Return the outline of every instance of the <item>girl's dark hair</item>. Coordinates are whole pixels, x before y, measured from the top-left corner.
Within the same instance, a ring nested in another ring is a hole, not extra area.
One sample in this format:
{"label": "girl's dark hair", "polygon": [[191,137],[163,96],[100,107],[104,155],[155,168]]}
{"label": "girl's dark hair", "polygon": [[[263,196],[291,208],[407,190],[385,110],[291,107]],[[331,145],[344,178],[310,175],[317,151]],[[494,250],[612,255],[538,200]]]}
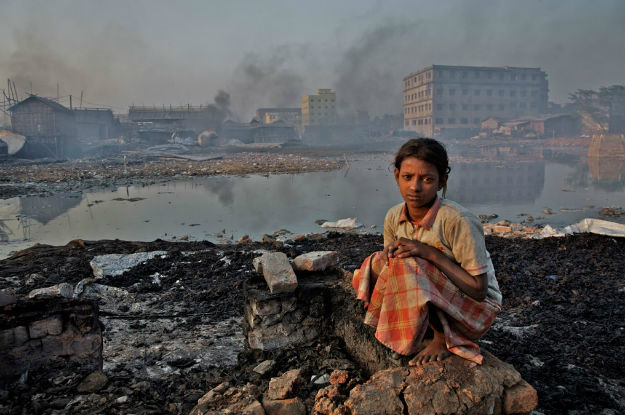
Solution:
{"label": "girl's dark hair", "polygon": [[[428,138],[418,138],[416,139],[411,139],[402,145],[396,154],[394,164],[399,171],[404,158],[413,157],[429,163],[435,166],[441,179],[450,173],[449,161],[446,149],[439,141]],[[443,195],[445,194],[446,186],[444,186]]]}

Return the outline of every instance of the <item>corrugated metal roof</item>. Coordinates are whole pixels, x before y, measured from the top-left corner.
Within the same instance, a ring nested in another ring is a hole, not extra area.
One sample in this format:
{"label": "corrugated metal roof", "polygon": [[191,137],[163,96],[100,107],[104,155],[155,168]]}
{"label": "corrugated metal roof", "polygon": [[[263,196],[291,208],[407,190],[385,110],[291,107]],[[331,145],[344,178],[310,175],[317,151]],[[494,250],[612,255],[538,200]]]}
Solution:
{"label": "corrugated metal roof", "polygon": [[12,112],[18,107],[29,102],[38,101],[55,109],[61,111],[72,113],[70,109],[64,106],[53,100],[35,95],[31,95],[31,96],[7,109]]}

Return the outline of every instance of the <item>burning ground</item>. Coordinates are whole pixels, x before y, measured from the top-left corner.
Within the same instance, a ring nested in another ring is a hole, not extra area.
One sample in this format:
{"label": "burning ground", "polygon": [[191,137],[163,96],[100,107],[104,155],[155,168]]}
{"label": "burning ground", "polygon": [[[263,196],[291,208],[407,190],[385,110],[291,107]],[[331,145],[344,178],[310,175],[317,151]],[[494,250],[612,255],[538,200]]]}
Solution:
{"label": "burning ground", "polygon": [[[299,367],[307,380],[339,365],[349,372],[354,384],[364,382],[368,376],[350,357],[341,338],[325,335],[304,346],[293,346],[266,353],[245,349],[242,327],[244,282],[255,274],[251,263],[257,249],[282,251],[292,258],[307,251],[337,250],[342,268],[353,271],[370,252],[381,248],[381,236],[328,233],[294,241],[278,242],[268,237],[264,243],[217,246],[207,242],[169,242],[77,241],[63,247],[35,246],[0,262],[0,288],[12,288],[21,299],[31,290],[65,282],[74,285],[94,274],[88,262],[96,255],[162,251],[151,259],[114,278],[105,276],[91,295],[98,300],[104,329],[104,378],[86,385],[86,373],[74,365],[55,372],[27,371],[0,390],[0,413],[14,414],[27,413],[188,413],[202,395],[225,380],[236,386],[251,382],[264,391],[270,378]],[[521,239],[487,238],[504,297],[504,309],[494,326],[482,340],[480,345],[513,366],[538,390],[539,412],[544,414],[619,413],[624,412],[624,305],[622,272],[625,259],[625,240],[584,234],[561,238]],[[319,386],[310,381],[297,392],[310,411]],[[252,369],[268,358],[277,363],[263,376]]]}

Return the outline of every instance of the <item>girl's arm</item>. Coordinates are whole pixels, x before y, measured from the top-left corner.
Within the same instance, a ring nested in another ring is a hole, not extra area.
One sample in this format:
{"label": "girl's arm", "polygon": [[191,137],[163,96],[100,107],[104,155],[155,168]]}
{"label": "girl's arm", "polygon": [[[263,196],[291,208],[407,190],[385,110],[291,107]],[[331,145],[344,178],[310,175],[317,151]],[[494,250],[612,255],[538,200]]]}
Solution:
{"label": "girl's arm", "polygon": [[482,301],[486,298],[488,287],[488,280],[485,273],[475,276],[470,274],[440,251],[435,248],[417,241],[404,238],[400,238],[387,246],[386,250],[389,258],[398,258],[417,257],[425,259],[433,263],[441,271],[462,291],[477,301]]}

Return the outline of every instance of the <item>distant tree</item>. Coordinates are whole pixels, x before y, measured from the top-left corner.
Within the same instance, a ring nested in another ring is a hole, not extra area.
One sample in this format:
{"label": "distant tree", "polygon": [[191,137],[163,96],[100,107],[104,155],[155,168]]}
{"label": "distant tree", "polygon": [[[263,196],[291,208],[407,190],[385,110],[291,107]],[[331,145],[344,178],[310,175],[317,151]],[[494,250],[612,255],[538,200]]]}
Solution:
{"label": "distant tree", "polygon": [[617,98],[625,96],[625,86],[621,85],[614,85],[607,87],[601,87],[597,95],[599,104],[602,106],[607,107]]}
{"label": "distant tree", "polygon": [[579,89],[574,92],[569,94],[569,100],[575,104],[580,106],[582,108],[592,108],[594,105],[598,96],[597,92],[593,90],[587,89]]}

